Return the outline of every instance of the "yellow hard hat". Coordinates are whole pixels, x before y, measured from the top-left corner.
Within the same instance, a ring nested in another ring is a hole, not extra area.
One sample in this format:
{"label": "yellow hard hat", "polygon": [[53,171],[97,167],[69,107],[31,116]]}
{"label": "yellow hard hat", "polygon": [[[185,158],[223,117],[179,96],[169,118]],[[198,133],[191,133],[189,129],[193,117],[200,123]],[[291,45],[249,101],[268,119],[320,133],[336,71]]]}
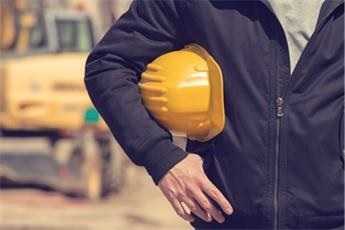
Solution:
{"label": "yellow hard hat", "polygon": [[225,120],[223,92],[223,84],[222,73],[220,67],[208,52],[200,46],[195,44],[191,44],[180,50],[167,53],[157,58],[151,63],[147,65],[146,71],[142,73],[141,79],[139,86],[142,96],[144,104],[148,110],[158,121],[162,125],[177,135],[181,134],[186,136],[190,139],[201,141],[207,141],[211,139],[221,132],[224,128]]}

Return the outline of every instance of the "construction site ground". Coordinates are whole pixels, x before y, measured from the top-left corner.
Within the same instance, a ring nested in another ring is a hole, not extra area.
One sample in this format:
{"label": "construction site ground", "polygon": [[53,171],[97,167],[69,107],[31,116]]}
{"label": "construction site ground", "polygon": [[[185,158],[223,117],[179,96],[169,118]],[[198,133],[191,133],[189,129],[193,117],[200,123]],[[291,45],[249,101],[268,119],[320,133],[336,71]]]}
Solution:
{"label": "construction site ground", "polygon": [[163,196],[157,187],[153,183],[145,171],[134,166],[130,166],[127,179],[128,183],[121,193],[112,195],[102,201],[92,202],[79,198],[69,197],[56,191],[49,191],[36,188],[22,187],[2,188],[0,192],[0,229],[5,230],[128,230],[153,230],[157,229],[164,230],[179,230],[190,229],[189,224],[185,222],[176,215],[168,202]]}

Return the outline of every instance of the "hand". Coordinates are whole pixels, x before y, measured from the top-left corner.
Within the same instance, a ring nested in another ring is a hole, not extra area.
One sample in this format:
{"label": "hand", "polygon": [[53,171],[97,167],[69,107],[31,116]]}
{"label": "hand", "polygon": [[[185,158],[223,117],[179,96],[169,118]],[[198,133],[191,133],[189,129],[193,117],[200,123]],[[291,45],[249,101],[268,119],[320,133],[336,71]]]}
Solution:
{"label": "hand", "polygon": [[189,222],[193,221],[192,213],[205,221],[210,222],[214,219],[219,223],[223,223],[225,219],[222,212],[213,205],[209,198],[213,199],[225,213],[229,215],[233,213],[233,208],[224,196],[217,188],[207,177],[202,166],[203,161],[200,156],[193,154],[189,154],[187,157],[177,164],[159,181],[158,185],[175,210],[178,215]]}

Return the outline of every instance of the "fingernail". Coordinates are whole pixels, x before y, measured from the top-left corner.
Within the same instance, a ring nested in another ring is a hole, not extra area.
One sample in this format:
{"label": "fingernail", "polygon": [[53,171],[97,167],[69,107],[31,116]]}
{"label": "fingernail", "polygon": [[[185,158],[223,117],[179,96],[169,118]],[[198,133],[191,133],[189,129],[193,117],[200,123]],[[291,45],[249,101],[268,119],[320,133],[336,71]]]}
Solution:
{"label": "fingernail", "polygon": [[225,219],[226,218],[222,217],[219,219],[219,223],[224,223]]}
{"label": "fingernail", "polygon": [[231,208],[227,208],[225,211],[225,212],[227,215],[231,215],[233,213],[233,209]]}

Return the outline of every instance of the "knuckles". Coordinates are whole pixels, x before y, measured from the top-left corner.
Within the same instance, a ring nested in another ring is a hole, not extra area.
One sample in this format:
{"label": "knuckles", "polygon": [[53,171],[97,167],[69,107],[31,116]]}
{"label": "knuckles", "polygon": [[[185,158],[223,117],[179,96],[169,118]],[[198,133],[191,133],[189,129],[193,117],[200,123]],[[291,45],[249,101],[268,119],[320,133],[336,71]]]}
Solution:
{"label": "knuckles", "polygon": [[212,205],[206,200],[202,200],[201,202],[200,200],[200,204],[205,210],[209,211],[213,209]]}
{"label": "knuckles", "polygon": [[176,210],[177,215],[178,215],[183,218],[185,218],[185,216],[184,212],[180,210]]}
{"label": "knuckles", "polygon": [[218,196],[218,191],[216,189],[212,188],[208,190],[208,192],[211,196],[216,197]]}

